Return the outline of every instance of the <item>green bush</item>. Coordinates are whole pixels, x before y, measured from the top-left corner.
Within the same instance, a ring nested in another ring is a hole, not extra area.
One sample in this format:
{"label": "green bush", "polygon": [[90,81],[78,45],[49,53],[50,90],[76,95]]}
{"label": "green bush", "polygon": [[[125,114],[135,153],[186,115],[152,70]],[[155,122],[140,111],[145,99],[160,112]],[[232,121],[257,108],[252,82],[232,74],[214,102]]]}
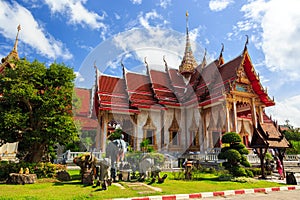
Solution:
{"label": "green bush", "polygon": [[253,175],[253,176],[257,176],[261,175],[261,168],[247,168],[247,171],[251,171]]}
{"label": "green bush", "polygon": [[218,156],[219,159],[223,159],[226,160],[222,165],[234,176],[247,176],[247,174],[244,168],[242,167],[250,167],[250,163],[247,161],[247,157],[246,156],[249,152],[248,150],[242,142],[240,135],[234,132],[227,132],[229,133],[225,133],[222,137],[222,143],[224,144],[220,154]]}
{"label": "green bush", "polygon": [[224,151],[224,156],[227,160],[232,166],[238,164],[239,162],[242,158],[241,154],[236,150],[234,149],[231,149],[227,150],[225,153]]}
{"label": "green bush", "polygon": [[54,178],[56,174],[57,170],[58,171],[66,170],[66,166],[64,165],[48,163],[30,163],[22,162],[18,163],[0,162],[0,181],[4,181],[8,178],[10,173],[18,173],[22,167],[23,168],[24,172],[27,167],[29,169],[29,173],[34,174],[36,174],[38,178]]}
{"label": "green bush", "polygon": [[242,141],[240,136],[237,133],[233,132],[227,132],[229,133],[225,133],[222,137],[222,143],[232,144],[236,143],[240,143]]}
{"label": "green bush", "polygon": [[245,168],[244,168],[240,166],[234,166],[230,169],[229,170],[233,176],[238,177],[243,176],[247,176],[247,174]]}
{"label": "green bush", "polygon": [[251,170],[247,169],[245,169],[246,171],[247,177],[252,177],[253,179],[254,175],[253,172]]}
{"label": "green bush", "polygon": [[247,159],[248,158],[244,155],[242,155],[242,158],[240,162],[243,166],[248,167],[252,166],[251,165]]}

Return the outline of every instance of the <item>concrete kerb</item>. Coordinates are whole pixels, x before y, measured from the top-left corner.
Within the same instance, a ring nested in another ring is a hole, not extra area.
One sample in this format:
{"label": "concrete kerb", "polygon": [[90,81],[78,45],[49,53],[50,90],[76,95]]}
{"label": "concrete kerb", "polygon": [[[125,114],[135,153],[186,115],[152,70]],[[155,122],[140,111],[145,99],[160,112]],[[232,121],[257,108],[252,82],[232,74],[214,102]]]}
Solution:
{"label": "concrete kerb", "polygon": [[279,191],[296,190],[300,190],[300,186],[294,185],[296,186],[284,186],[280,187],[264,188],[247,189],[233,190],[221,191],[211,192],[207,192],[188,194],[176,194],[172,195],[152,196],[142,197],[122,198],[116,198],[113,200],[176,200],[193,199],[206,198],[210,197],[223,196],[227,196],[238,195],[256,193],[265,193]]}

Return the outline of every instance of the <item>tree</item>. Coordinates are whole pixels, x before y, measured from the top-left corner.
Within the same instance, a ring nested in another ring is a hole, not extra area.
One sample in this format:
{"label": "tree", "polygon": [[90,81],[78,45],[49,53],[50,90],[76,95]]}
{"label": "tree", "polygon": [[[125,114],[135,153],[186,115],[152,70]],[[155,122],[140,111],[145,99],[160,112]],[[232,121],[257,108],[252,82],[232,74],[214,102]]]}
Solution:
{"label": "tree", "polygon": [[222,137],[222,144],[224,144],[224,146],[221,150],[221,152],[218,156],[219,159],[226,159],[226,160],[223,164],[226,169],[229,170],[232,175],[237,176],[248,176],[250,172],[247,172],[241,165],[245,167],[249,167],[251,165],[250,164],[247,160],[246,156],[249,152],[245,146],[245,145],[241,143],[241,138],[237,133],[233,132],[227,132],[229,133],[225,133]]}
{"label": "tree", "polygon": [[0,74],[0,93],[2,96],[0,102],[0,137],[3,142],[12,142],[19,141],[19,152],[22,160],[33,162],[38,162],[48,155],[50,146],[51,147],[58,143],[62,145],[78,137],[76,127],[72,115],[72,97],[75,75],[72,69],[62,64],[53,63],[47,68],[44,64],[37,61],[30,62],[26,60],[15,61],[15,68],[5,68],[4,74]]}

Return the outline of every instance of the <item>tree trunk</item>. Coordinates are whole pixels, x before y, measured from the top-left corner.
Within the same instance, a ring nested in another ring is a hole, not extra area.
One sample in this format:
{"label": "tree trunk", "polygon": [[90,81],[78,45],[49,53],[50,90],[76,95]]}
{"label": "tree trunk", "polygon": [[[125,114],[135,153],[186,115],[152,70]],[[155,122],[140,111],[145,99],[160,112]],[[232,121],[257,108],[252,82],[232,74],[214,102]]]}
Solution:
{"label": "tree trunk", "polygon": [[41,162],[43,157],[44,156],[46,147],[45,144],[41,144],[37,143],[32,146],[31,150],[27,156],[26,156],[25,160],[29,162],[38,163],[36,162]]}

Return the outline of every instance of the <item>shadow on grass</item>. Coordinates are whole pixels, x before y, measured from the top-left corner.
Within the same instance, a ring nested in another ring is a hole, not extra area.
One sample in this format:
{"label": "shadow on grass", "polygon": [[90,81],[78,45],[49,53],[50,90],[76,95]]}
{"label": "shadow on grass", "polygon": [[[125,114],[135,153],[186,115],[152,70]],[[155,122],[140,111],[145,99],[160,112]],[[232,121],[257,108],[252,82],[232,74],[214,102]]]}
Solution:
{"label": "shadow on grass", "polygon": [[80,182],[82,181],[64,181],[60,182],[56,182],[52,185],[56,186],[71,185],[84,185]]}

